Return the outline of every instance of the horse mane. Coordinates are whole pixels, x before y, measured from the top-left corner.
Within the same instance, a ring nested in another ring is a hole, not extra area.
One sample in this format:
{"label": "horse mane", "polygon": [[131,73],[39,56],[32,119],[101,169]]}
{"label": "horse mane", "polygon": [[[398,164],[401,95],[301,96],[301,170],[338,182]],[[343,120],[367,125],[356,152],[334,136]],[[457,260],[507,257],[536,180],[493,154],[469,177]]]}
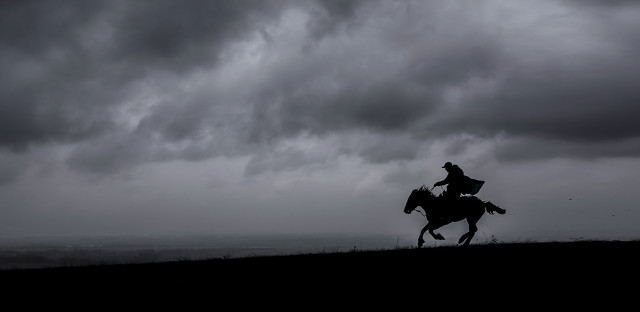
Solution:
{"label": "horse mane", "polygon": [[427,186],[423,184],[422,186],[415,190],[420,193],[422,194],[420,195],[426,195],[430,197],[437,197],[426,187]]}

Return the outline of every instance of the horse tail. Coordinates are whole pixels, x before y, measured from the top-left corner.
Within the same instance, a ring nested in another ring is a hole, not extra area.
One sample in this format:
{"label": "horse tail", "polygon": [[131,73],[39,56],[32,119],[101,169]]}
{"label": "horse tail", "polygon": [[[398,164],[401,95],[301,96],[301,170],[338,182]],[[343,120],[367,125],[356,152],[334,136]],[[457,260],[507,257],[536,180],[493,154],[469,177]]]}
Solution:
{"label": "horse tail", "polygon": [[505,214],[506,212],[506,210],[499,207],[495,205],[489,201],[485,202],[485,207],[486,211],[490,214],[494,214],[496,212],[500,214]]}

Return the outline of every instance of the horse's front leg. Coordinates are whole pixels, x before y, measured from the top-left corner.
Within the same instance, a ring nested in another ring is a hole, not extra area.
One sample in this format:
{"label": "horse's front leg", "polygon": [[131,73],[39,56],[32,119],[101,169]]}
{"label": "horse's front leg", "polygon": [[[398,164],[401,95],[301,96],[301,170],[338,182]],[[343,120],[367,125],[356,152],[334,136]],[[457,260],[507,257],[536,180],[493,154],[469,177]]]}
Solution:
{"label": "horse's front leg", "polygon": [[437,240],[444,240],[444,238],[441,234],[432,232],[436,229],[442,226],[442,224],[429,222],[421,231],[418,241],[418,247],[422,247],[425,241],[423,237],[424,233],[428,230],[429,233]]}
{"label": "horse's front leg", "polygon": [[419,248],[422,247],[425,241],[423,237],[424,233],[426,232],[429,227],[429,223],[426,223],[428,224],[424,226],[426,227],[423,227],[420,233],[418,240],[418,246]]}

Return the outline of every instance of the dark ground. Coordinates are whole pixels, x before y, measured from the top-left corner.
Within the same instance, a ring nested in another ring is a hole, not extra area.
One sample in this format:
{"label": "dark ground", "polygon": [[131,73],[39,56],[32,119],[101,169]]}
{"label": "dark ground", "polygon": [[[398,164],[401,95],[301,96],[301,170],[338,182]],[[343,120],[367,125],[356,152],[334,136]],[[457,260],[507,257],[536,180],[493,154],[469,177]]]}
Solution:
{"label": "dark ground", "polygon": [[60,294],[71,296],[88,293],[114,299],[126,296],[158,304],[163,299],[192,298],[188,301],[204,299],[230,303],[246,307],[290,303],[296,301],[332,303],[339,307],[345,302],[361,302],[361,308],[380,302],[404,304],[424,303],[425,310],[429,303],[455,307],[469,306],[491,310],[497,306],[508,307],[513,301],[517,308],[536,307],[560,308],[559,303],[570,307],[595,308],[603,305],[614,312],[640,300],[638,283],[640,276],[640,241],[579,241],[577,242],[493,244],[459,247],[442,247],[279,256],[273,256],[141,264],[108,265],[0,271],[3,292]]}

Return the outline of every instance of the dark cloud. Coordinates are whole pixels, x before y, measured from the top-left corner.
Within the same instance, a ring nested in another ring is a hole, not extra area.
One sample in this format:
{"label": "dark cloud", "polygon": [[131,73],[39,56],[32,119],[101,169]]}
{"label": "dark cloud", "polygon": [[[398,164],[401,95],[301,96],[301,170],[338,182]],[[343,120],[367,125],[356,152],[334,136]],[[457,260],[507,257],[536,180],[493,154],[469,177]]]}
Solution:
{"label": "dark cloud", "polygon": [[312,78],[308,86],[302,81],[293,89],[287,88],[282,92],[255,107],[252,125],[252,138],[271,140],[274,137],[291,137],[303,132],[321,136],[331,133],[363,129],[382,132],[404,130],[433,109],[437,96],[428,87],[424,87],[411,81],[393,79],[377,82],[357,80],[343,80],[338,76],[334,78],[340,82],[338,87],[332,90],[317,91]]}
{"label": "dark cloud", "polygon": [[[0,146],[22,152],[31,145],[52,142],[78,145],[68,160],[70,167],[90,171],[115,170],[146,161],[171,158],[200,159],[222,154],[234,154],[243,140],[242,130],[226,123],[229,119],[222,107],[236,104],[224,103],[224,95],[202,92],[186,93],[181,85],[195,72],[213,70],[223,60],[221,54],[234,43],[240,42],[278,22],[279,15],[292,3],[288,1],[228,1],[222,2],[200,1],[186,3],[168,0],[149,3],[118,1],[92,2],[74,1],[53,5],[35,1],[3,2],[0,36],[0,53],[3,70],[0,98]],[[294,5],[306,10],[313,9],[323,21],[322,32],[352,17],[357,5],[321,1],[317,2],[299,2]],[[124,130],[123,112],[131,110],[126,105],[137,105],[142,90],[149,90],[161,97],[160,102],[137,113],[144,117],[131,130]],[[218,146],[202,148],[188,145],[194,142]],[[161,145],[165,144],[183,143],[178,149]],[[237,144],[223,143],[239,139]]]}
{"label": "dark cloud", "polygon": [[207,1],[185,3],[178,1],[130,2],[124,1],[44,3],[37,1],[2,2],[0,22],[0,57],[3,69],[0,100],[0,146],[24,150],[28,145],[51,141],[75,142],[104,134],[119,126],[115,112],[138,91],[136,83],[165,71],[178,76],[199,68],[210,68],[218,62],[220,51],[231,42],[242,39],[242,35],[264,25],[263,21],[270,15],[278,13],[273,2],[267,1],[254,2],[246,1],[213,2]]}
{"label": "dark cloud", "polygon": [[[634,83],[640,79],[640,68],[635,59],[640,50],[636,3],[620,1],[610,5],[596,1],[543,1],[539,8],[520,7],[517,15],[495,2],[441,4],[436,2],[338,1],[159,1],[147,2],[114,1],[47,3],[35,1],[2,2],[0,13],[0,64],[4,71],[0,79],[0,147],[19,153],[34,145],[48,143],[72,145],[67,164],[77,170],[95,172],[123,170],[142,163],[174,159],[201,160],[218,156],[250,156],[249,175],[272,170],[286,170],[324,162],[305,149],[277,149],[284,141],[293,144],[308,140],[333,140],[332,152],[358,156],[368,162],[381,163],[414,159],[423,147],[439,140],[455,141],[460,135],[483,139],[506,136],[505,144],[528,141],[532,154],[552,158],[554,149],[541,148],[543,144],[573,146],[571,156],[637,155],[637,150],[617,143],[640,138],[640,128],[634,119],[640,98]],[[460,154],[465,148],[448,148],[445,153]],[[613,153],[590,146],[613,146]],[[518,153],[496,152],[512,160]],[[336,157],[331,152],[321,157]]]}
{"label": "dark cloud", "polygon": [[83,30],[90,26],[105,8],[105,2],[95,1],[91,2],[81,1],[66,1],[62,3],[45,3],[38,1],[27,0],[23,1],[1,1],[0,6],[0,36],[3,40],[0,43],[3,53],[17,55],[27,58],[36,58],[45,56],[55,50],[75,49],[82,45],[81,37]]}
{"label": "dark cloud", "polygon": [[310,10],[310,18],[306,25],[310,35],[313,40],[321,39],[325,36],[333,35],[346,25],[345,23],[353,22],[355,19],[357,9],[367,1],[360,0],[349,1],[331,0],[316,0],[317,6],[313,6]]}
{"label": "dark cloud", "polygon": [[[539,140],[564,141],[568,144],[586,144],[622,141],[640,137],[640,126],[633,117],[640,114],[640,108],[637,104],[640,98],[635,82],[640,80],[640,66],[632,61],[636,52],[623,46],[598,45],[588,50],[577,48],[569,53],[552,54],[540,61],[535,60],[533,66],[527,66],[515,61],[509,70],[502,71],[495,90],[464,99],[461,104],[439,120],[436,129],[441,134],[460,132],[495,135],[500,133],[515,137],[524,137]],[[524,59],[532,56],[524,53]],[[602,150],[603,155],[608,154],[607,150]]]}
{"label": "dark cloud", "polygon": [[[462,88],[472,79],[493,78],[502,68],[503,44],[484,29],[467,28],[451,21],[438,29],[431,24],[436,22],[438,5],[424,4],[426,8],[417,13],[408,10],[409,4],[389,7],[381,3],[374,9],[358,15],[354,7],[343,8],[336,17],[360,19],[348,34],[331,33],[333,37],[358,38],[346,47],[340,39],[331,42],[331,35],[325,34],[323,45],[330,46],[334,44],[340,48],[329,57],[321,46],[307,52],[303,60],[294,59],[283,69],[278,70],[258,91],[261,96],[254,106],[250,137],[252,141],[271,141],[278,138],[294,137],[302,132],[322,136],[329,134],[364,130],[379,133],[383,136],[388,132],[411,131],[418,124],[431,123],[443,104],[446,93],[452,88]],[[419,26],[407,27],[409,23],[400,19],[389,24],[377,25],[375,21],[386,14],[412,20]],[[447,40],[447,44],[435,44]]]}
{"label": "dark cloud", "polygon": [[162,69],[178,73],[208,66],[218,61],[220,51],[231,42],[241,39],[249,32],[264,27],[266,22],[279,12],[278,1],[192,1],[188,3],[172,0],[163,0],[151,2],[123,2],[116,9],[117,15],[110,19],[115,28],[112,40],[118,44],[109,52],[114,60],[119,59],[134,67],[145,67],[153,71]]}
{"label": "dark cloud", "polygon": [[533,138],[522,138],[510,140],[507,144],[500,145],[496,148],[495,153],[498,159],[502,161],[518,161],[527,160],[550,159],[557,158],[594,160],[602,157],[633,158],[640,155],[640,138],[635,138],[594,142],[578,142],[549,139],[545,140]]}
{"label": "dark cloud", "polygon": [[626,7],[637,7],[638,5],[637,1],[631,0],[562,0],[564,3],[575,6],[578,8],[583,8],[588,5],[593,6],[600,9],[604,9]]}
{"label": "dark cloud", "polygon": [[0,56],[3,73],[0,83],[0,146],[24,150],[29,143],[53,140],[71,140],[84,138],[108,128],[110,123],[103,115],[104,110],[99,106],[108,103],[117,97],[104,91],[97,81],[92,79],[88,71],[95,69],[92,59],[83,45],[82,33],[96,17],[101,8],[99,3],[68,2],[64,5],[34,1],[9,2],[5,0],[0,11]]}
{"label": "dark cloud", "polygon": [[[586,205],[597,233],[622,233],[612,225],[603,231],[600,215],[607,195],[627,211],[636,201],[629,189],[638,183],[632,169],[640,157],[639,94],[636,84],[640,79],[640,4],[636,1],[557,0],[523,1],[343,1],[339,0],[193,1],[0,1],[0,195],[4,204],[2,233],[46,234],[89,233],[228,231],[378,231],[396,220],[409,190],[444,178],[443,162],[458,162],[469,176],[487,181],[481,197],[497,201],[511,212],[508,226],[521,236],[523,227],[534,233],[549,224],[540,211],[568,215],[580,210],[566,209],[566,198],[583,192]],[[557,218],[556,228],[574,235],[576,231]],[[400,223],[391,232],[414,231]],[[629,234],[639,228],[629,221]],[[628,213],[626,220],[639,219]]]}

